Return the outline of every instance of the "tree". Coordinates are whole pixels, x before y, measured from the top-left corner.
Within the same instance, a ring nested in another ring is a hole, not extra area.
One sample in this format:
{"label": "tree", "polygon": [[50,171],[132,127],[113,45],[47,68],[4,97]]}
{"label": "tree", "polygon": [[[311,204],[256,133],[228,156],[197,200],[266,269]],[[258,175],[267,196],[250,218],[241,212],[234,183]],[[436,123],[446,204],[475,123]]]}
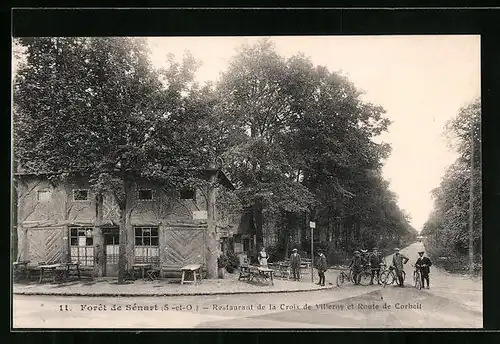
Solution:
{"label": "tree", "polygon": [[[169,185],[177,185],[189,178],[186,167],[192,167],[190,154],[184,150],[180,135],[181,129],[176,126],[176,118],[182,118],[185,99],[183,94],[192,78],[194,70],[192,59],[185,59],[182,65],[173,63],[159,74],[150,64],[145,40],[130,38],[31,38],[18,41],[26,50],[26,62],[20,66],[15,80],[14,97],[14,119],[15,161],[18,168],[35,173],[55,172],[54,178],[68,178],[75,173],[88,175],[99,202],[104,192],[110,192],[118,205],[120,214],[119,271],[118,279],[121,284],[124,280],[126,260],[125,249],[127,231],[130,225],[127,214],[132,186],[136,176],[154,179]],[[169,132],[166,128],[177,129]]]}
{"label": "tree", "polygon": [[223,107],[226,117],[231,119],[238,131],[243,134],[243,139],[226,152],[224,158],[230,174],[240,188],[239,193],[244,205],[253,211],[258,244],[262,245],[263,210],[273,208],[288,211],[304,211],[313,201],[311,193],[297,182],[287,177],[290,167],[283,144],[283,139],[289,132],[289,123],[293,114],[290,110],[289,95],[284,91],[287,81],[287,67],[284,59],[277,54],[269,41],[264,40],[253,46],[243,46],[236,57],[232,60],[228,69],[222,76],[217,89],[224,102]]}
{"label": "tree", "polygon": [[[472,199],[474,207],[473,212],[474,217],[473,236],[474,251],[479,251],[481,240],[481,222],[482,218],[481,209],[481,147],[480,132],[481,100],[477,98],[461,109],[456,117],[448,122],[445,128],[450,140],[450,146],[457,151],[458,156],[454,163],[449,166],[439,186],[432,193],[434,200],[434,210],[424,226],[422,235],[430,237],[429,246],[436,254],[465,256],[469,248],[469,233],[468,218],[470,214],[469,206],[470,198],[469,189],[472,176],[475,191]],[[474,140],[474,160],[471,165],[471,145]]]}
{"label": "tree", "polygon": [[[361,225],[376,228],[383,232],[394,224],[396,233],[406,234],[409,225],[388,189],[388,185],[381,176],[381,165],[390,152],[390,145],[374,143],[373,138],[385,131],[390,123],[383,115],[385,110],[379,106],[363,102],[360,97],[360,93],[348,79],[321,66],[316,66],[307,58],[300,54],[287,59],[280,56],[269,41],[263,40],[253,46],[243,46],[231,62],[228,70],[224,73],[218,86],[224,105],[224,112],[244,134],[242,139],[224,154],[232,178],[239,187],[239,194],[244,205],[253,209],[258,242],[262,243],[263,210],[270,217],[274,218],[285,252],[294,228],[304,227],[306,223],[303,213],[307,212],[324,227],[338,218],[345,220],[352,229],[359,232]],[[387,220],[377,220],[377,216],[387,208]],[[354,240],[360,240],[360,234]]]}

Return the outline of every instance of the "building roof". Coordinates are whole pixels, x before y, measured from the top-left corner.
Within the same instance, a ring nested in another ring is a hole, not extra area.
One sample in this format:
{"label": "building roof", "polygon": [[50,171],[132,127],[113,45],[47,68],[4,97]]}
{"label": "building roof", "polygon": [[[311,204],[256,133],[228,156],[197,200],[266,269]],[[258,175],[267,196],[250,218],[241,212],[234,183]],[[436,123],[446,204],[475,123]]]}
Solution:
{"label": "building roof", "polygon": [[[224,186],[231,190],[235,190],[235,187],[223,171],[219,169],[208,169],[200,170],[200,178],[206,179],[215,173],[219,184]],[[13,174],[18,177],[25,176],[39,176],[58,175],[64,172],[49,172],[51,171],[43,172],[29,172],[21,170]],[[73,171],[66,171],[66,173],[80,173]]]}

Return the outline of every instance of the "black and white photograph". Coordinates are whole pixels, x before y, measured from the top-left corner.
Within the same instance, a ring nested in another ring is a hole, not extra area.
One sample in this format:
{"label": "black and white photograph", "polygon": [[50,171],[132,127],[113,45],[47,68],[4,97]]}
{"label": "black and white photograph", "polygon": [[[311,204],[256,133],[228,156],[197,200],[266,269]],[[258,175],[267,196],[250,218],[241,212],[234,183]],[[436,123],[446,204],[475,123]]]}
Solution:
{"label": "black and white photograph", "polygon": [[479,35],[281,35],[272,36],[182,36],[12,37],[11,284],[12,329],[348,329],[483,328],[481,118],[481,40]]}

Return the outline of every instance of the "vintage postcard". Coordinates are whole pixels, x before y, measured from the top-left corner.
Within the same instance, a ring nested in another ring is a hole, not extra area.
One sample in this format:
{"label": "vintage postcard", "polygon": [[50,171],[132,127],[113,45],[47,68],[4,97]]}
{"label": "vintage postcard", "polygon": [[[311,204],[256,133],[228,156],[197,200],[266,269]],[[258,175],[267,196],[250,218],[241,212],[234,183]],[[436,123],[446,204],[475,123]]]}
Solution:
{"label": "vintage postcard", "polygon": [[483,328],[482,279],[480,37],[473,35],[417,35],[407,36],[134,37],[13,37],[12,66],[12,280],[12,330],[42,329],[309,328]]}

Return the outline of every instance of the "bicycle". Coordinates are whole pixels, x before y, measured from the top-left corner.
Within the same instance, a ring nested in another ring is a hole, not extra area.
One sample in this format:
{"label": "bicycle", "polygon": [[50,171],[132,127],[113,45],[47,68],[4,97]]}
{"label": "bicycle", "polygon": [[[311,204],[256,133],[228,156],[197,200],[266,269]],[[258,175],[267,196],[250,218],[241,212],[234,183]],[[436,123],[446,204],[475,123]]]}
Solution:
{"label": "bicycle", "polygon": [[[395,267],[391,266],[380,273],[380,281],[382,282],[384,289],[386,285],[391,285],[398,281],[397,276],[395,272]],[[406,275],[405,277],[405,272],[404,269],[402,272],[403,280],[404,282]]]}
{"label": "bicycle", "polygon": [[342,270],[337,277],[336,281],[336,285],[339,287],[347,281],[353,281],[352,278],[351,270],[348,270],[350,272],[346,273],[347,270],[343,270]]}
{"label": "bicycle", "polygon": [[358,278],[360,285],[365,286],[366,286],[370,285],[371,279],[371,267],[369,264],[365,266],[363,266],[363,270],[359,273]]}
{"label": "bicycle", "polygon": [[423,288],[422,281],[422,276],[420,268],[414,266],[416,265],[412,265],[412,267],[415,267],[414,273],[413,272],[414,285],[416,289],[420,290]]}

